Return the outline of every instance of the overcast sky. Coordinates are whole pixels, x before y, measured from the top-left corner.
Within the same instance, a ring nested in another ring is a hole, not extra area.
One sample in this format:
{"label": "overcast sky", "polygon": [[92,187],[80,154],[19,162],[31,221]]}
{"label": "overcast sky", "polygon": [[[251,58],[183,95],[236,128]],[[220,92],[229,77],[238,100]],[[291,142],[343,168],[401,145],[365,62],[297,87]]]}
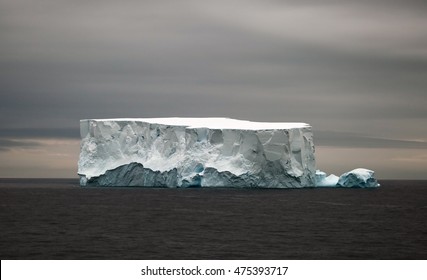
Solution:
{"label": "overcast sky", "polygon": [[310,123],[314,130],[318,168],[338,175],[358,166],[375,170],[378,178],[427,179],[427,1],[407,0],[326,1],[314,0],[218,0],[214,1],[138,0],[133,1],[89,0],[0,0],[0,177],[76,177],[79,148],[79,119],[89,118],[186,116],[191,117],[223,116],[258,121],[293,121]]}

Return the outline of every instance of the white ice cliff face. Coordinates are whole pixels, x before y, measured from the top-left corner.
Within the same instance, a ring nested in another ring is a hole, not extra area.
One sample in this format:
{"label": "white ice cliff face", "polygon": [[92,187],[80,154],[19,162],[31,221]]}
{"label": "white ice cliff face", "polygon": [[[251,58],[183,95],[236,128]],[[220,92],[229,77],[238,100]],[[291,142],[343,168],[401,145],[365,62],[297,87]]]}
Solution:
{"label": "white ice cliff face", "polygon": [[263,187],[268,188],[311,187],[315,186],[315,162],[313,138],[311,127],[303,123],[266,123],[243,121],[224,118],[162,118],[160,119],[89,119],[80,121],[81,147],[78,169],[81,186],[136,186],[159,187]]}

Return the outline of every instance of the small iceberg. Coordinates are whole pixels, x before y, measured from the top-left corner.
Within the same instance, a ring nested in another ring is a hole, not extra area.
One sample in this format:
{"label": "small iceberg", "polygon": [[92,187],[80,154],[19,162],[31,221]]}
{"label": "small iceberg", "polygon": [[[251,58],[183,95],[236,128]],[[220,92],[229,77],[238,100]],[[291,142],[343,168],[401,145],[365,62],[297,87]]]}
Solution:
{"label": "small iceberg", "polygon": [[380,185],[374,177],[374,171],[368,169],[362,168],[357,168],[343,174],[339,177],[333,174],[328,176],[324,171],[317,170],[315,175],[316,183],[316,187],[357,187],[364,188],[379,187]]}

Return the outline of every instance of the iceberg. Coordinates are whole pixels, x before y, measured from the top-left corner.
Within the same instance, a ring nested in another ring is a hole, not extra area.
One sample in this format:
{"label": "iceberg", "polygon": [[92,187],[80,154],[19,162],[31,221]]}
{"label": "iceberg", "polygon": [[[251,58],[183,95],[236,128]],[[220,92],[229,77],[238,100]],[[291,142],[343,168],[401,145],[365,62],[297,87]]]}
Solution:
{"label": "iceberg", "polygon": [[305,123],[276,123],[254,122],[224,118],[134,118],[132,119],[86,119],[80,121],[81,144],[78,171],[81,186],[131,186],[154,187],[249,187],[272,188],[289,188],[312,187],[316,186],[314,145],[311,126]]}
{"label": "iceberg", "polygon": [[362,168],[357,168],[353,170],[345,173],[340,176],[337,185],[343,187],[379,187],[380,185],[374,177],[374,171],[368,169]]}
{"label": "iceberg", "polygon": [[317,169],[315,174],[316,182],[316,186],[319,187],[330,187],[337,186],[338,180],[339,182],[339,177],[333,174],[330,174],[328,177],[327,174],[325,172],[318,170]]}
{"label": "iceberg", "polygon": [[380,185],[374,177],[374,171],[368,169],[362,168],[357,168],[343,174],[339,177],[333,174],[326,176],[327,175],[324,171],[316,170],[315,179],[316,177],[316,186],[321,187],[358,187],[362,188],[369,187],[379,187]]}

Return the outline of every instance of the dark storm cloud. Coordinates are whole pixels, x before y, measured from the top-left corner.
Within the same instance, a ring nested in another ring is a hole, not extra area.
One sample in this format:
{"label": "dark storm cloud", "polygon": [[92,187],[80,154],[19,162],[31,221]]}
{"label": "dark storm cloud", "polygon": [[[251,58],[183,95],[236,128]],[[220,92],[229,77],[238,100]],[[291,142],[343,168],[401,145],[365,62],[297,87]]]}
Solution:
{"label": "dark storm cloud", "polygon": [[[0,85],[1,95],[0,128],[5,136],[14,134],[31,137],[72,137],[78,129],[78,120],[85,118],[171,116],[225,116],[264,121],[305,121],[321,131],[340,131],[366,135],[361,146],[378,146],[378,139],[392,139],[384,145],[399,147],[417,145],[402,139],[426,139],[426,133],[420,126],[427,118],[425,93],[427,88],[427,41],[425,33],[427,22],[425,1],[176,1],[47,1],[3,0],[0,4]],[[319,135],[322,144],[360,146],[356,136],[358,142]]]}

